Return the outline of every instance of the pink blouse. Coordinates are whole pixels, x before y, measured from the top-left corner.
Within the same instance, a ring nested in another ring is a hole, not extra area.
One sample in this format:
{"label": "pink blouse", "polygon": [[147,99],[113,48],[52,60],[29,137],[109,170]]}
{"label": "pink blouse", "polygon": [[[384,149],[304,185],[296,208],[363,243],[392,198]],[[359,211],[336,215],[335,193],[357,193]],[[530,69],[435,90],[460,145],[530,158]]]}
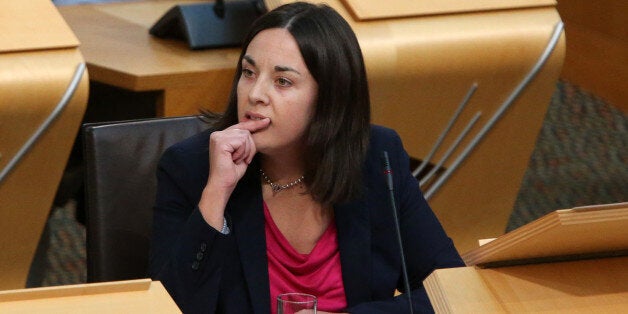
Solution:
{"label": "pink blouse", "polygon": [[317,310],[337,312],[343,310],[347,305],[345,296],[337,238],[337,229],[333,220],[309,254],[301,254],[294,249],[276,226],[270,214],[267,206],[264,201],[265,229],[270,285],[271,313],[277,313],[277,296],[282,293],[299,292],[311,294],[317,297],[318,305]]}

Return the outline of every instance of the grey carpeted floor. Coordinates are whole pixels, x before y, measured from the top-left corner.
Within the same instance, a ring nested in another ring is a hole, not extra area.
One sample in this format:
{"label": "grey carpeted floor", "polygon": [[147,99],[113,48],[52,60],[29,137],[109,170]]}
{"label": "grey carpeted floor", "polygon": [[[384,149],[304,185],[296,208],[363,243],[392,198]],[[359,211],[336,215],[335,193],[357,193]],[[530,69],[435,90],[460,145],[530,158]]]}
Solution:
{"label": "grey carpeted floor", "polygon": [[[507,228],[513,229],[556,209],[570,208],[575,206],[628,201],[628,117],[624,114],[600,99],[566,82],[558,82],[556,91],[552,99],[540,134]],[[74,201],[63,207],[55,208],[49,220],[50,236],[50,246],[47,256],[43,282],[44,286],[82,283],[86,281],[85,252],[85,231],[83,226],[77,223],[74,218]]]}
{"label": "grey carpeted floor", "polygon": [[511,230],[556,209],[565,209],[577,206],[621,202],[628,201],[628,116],[591,94],[586,92],[571,84],[560,81],[553,96],[521,187],[507,229]]}
{"label": "grey carpeted floor", "polygon": [[86,282],[86,242],[85,227],[77,222],[75,218],[76,202],[70,201],[63,207],[55,208],[49,217],[48,224],[50,235],[49,239],[50,243],[45,261],[45,270],[43,275],[42,286],[51,286],[84,283]]}

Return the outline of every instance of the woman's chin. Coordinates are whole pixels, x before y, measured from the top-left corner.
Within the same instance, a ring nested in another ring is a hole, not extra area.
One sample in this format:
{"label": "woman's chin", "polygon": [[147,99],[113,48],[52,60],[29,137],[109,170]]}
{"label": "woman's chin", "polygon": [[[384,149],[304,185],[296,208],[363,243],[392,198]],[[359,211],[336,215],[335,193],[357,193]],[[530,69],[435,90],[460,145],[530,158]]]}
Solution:
{"label": "woman's chin", "polygon": [[264,134],[260,134],[264,131],[256,133],[251,134],[251,136],[255,144],[256,150],[259,152],[263,153],[264,150],[268,148],[268,142],[266,137]]}

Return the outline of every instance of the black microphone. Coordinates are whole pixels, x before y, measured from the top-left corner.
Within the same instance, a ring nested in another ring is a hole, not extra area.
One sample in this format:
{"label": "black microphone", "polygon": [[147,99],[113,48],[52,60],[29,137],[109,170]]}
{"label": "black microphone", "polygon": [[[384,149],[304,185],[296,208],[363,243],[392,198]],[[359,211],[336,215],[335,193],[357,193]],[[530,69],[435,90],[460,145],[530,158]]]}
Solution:
{"label": "black microphone", "polygon": [[216,0],[214,3],[214,5],[213,10],[217,17],[222,18],[220,19],[224,18],[225,14],[225,7],[224,0]]}
{"label": "black microphone", "polygon": [[405,260],[405,256],[403,247],[396,204],[394,194],[393,174],[391,169],[387,151],[383,151],[382,160],[383,164],[384,174],[389,192],[389,198],[390,204],[393,214],[398,244],[400,249],[400,254],[404,281],[406,292],[408,298],[409,306],[410,313],[413,314],[413,307],[411,297],[411,293],[407,270]]}

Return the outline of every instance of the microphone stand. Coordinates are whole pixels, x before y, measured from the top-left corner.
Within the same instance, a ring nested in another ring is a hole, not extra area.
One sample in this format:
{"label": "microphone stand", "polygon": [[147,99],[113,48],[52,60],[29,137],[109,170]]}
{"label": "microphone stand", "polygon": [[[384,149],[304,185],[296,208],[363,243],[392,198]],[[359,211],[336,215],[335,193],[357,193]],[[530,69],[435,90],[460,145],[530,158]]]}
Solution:
{"label": "microphone stand", "polygon": [[400,253],[402,270],[406,293],[408,298],[409,308],[409,312],[413,314],[413,307],[411,298],[411,294],[405,257],[401,235],[396,203],[394,195],[394,187],[392,173],[392,169],[391,169],[387,151],[383,151],[382,159],[384,167],[384,174],[386,178],[387,187],[389,192],[389,198],[390,204],[393,214],[398,245],[400,249]]}

